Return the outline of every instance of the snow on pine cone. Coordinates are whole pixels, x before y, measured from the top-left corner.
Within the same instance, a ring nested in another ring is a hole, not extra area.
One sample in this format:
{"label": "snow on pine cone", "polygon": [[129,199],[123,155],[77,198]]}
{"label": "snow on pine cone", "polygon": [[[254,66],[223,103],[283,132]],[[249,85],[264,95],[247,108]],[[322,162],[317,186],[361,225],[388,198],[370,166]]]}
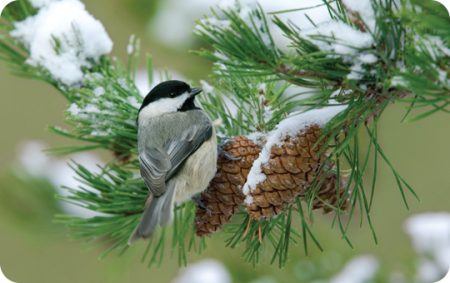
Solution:
{"label": "snow on pine cone", "polygon": [[313,124],[303,129],[294,137],[287,136],[281,141],[281,145],[275,145],[270,148],[270,158],[267,163],[261,165],[261,173],[265,175],[264,180],[258,183],[255,188],[251,188],[246,192],[246,201],[247,211],[252,218],[257,220],[265,218],[269,218],[282,212],[286,205],[293,203],[296,197],[304,194],[314,181],[322,163],[327,159],[325,153],[319,154],[324,142],[319,140],[321,136],[321,128],[317,125]]}
{"label": "snow on pine cone", "polygon": [[251,140],[242,136],[238,136],[227,141],[222,147],[222,151],[218,158],[217,171],[207,190],[204,191],[197,200],[197,206],[195,224],[197,236],[202,236],[210,234],[219,229],[223,224],[227,223],[238,209],[243,203],[245,197],[242,192],[242,187],[245,183],[250,169],[260,153],[260,147]]}

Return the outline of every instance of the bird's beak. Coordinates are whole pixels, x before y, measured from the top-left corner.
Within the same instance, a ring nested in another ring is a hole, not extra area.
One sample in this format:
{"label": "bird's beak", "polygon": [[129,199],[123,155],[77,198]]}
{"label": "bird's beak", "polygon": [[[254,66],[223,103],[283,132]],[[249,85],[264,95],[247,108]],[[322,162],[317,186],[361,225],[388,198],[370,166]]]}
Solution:
{"label": "bird's beak", "polygon": [[201,88],[192,88],[190,93],[189,93],[191,97],[193,97],[197,95],[203,91]]}

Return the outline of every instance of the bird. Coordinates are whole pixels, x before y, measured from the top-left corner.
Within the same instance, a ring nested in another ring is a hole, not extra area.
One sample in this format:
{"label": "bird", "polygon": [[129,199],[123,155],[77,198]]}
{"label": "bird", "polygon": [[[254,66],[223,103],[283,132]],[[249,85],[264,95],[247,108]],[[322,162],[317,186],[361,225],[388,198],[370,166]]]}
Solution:
{"label": "bird", "polygon": [[140,168],[140,173],[149,192],[141,219],[128,240],[129,245],[140,239],[150,238],[158,227],[167,225],[172,221],[174,205],[185,202],[206,189],[216,172],[218,150],[215,130],[212,121],[204,111],[195,102],[195,97],[203,91],[199,88],[193,88],[187,83],[176,80],[169,80],[159,84],[152,89],[144,99],[138,113],[137,121],[138,131],[138,156]]}

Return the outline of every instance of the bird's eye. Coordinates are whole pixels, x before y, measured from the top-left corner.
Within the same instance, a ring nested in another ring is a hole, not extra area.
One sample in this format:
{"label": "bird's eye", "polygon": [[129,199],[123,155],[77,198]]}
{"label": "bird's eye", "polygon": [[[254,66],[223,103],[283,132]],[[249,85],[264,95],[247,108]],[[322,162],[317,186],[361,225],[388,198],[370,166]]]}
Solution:
{"label": "bird's eye", "polygon": [[170,95],[169,93],[170,97],[174,97],[175,95],[175,93],[170,93]]}

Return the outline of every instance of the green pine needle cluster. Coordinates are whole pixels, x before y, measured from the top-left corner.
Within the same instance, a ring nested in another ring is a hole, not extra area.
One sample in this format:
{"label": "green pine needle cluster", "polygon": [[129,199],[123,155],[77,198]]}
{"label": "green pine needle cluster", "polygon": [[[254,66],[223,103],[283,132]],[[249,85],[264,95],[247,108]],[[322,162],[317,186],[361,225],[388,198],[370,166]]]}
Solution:
{"label": "green pine needle cluster", "polygon": [[[370,31],[361,18],[337,0],[336,8],[324,1],[333,19],[351,25],[356,29],[371,33],[374,44],[368,48],[358,48],[357,54],[371,54],[379,60],[374,64],[364,65],[360,79],[355,80],[350,77],[353,62],[341,54],[333,51],[323,51],[312,39],[331,44],[338,42],[339,38],[317,35],[309,37],[302,36],[301,27],[283,21],[277,16],[283,13],[294,13],[300,10],[281,11],[267,16],[261,8],[252,11],[250,18],[244,19],[241,12],[246,8],[237,6],[234,10],[213,10],[213,17],[200,21],[196,31],[212,48],[197,52],[214,63],[213,81],[218,84],[217,89],[226,93],[212,92],[204,106],[224,122],[225,128],[251,129],[243,134],[271,130],[285,114],[298,110],[310,110],[326,106],[348,105],[347,109],[332,120],[324,130],[330,150],[330,158],[336,166],[338,172],[350,172],[343,197],[338,196],[341,204],[348,197],[351,205],[348,214],[336,208],[333,222],[349,245],[353,246],[347,232],[356,210],[361,211],[359,223],[366,221],[372,230],[373,240],[378,242],[370,215],[372,210],[378,170],[380,161],[385,163],[391,170],[406,208],[409,208],[408,195],[418,199],[413,189],[399,173],[378,142],[378,122],[384,110],[394,102],[406,103],[407,107],[403,121],[415,121],[438,111],[447,112],[450,99],[448,74],[449,70],[448,33],[449,19],[443,10],[435,15],[432,4],[418,2],[410,6],[387,0],[371,2],[376,16],[376,30]],[[284,265],[289,244],[297,236],[302,239],[306,250],[308,236],[321,248],[307,224],[313,218],[312,205],[320,184],[319,179],[303,199],[305,203],[302,208],[300,200],[281,217],[257,223],[243,216],[235,227],[231,226],[228,244],[233,247],[244,240],[246,258],[256,264],[259,258],[259,253],[264,246],[261,241],[266,240],[271,243],[274,251],[272,261],[278,260],[280,266]],[[254,121],[223,111],[211,111],[217,109],[217,99],[224,97],[239,99],[238,109],[247,113],[258,104],[257,92],[247,86],[267,81],[282,90],[276,100],[272,100],[268,94],[265,107],[279,110],[274,123],[262,128],[258,122],[263,120],[260,111],[249,114],[259,118]],[[269,25],[271,21],[283,32],[290,42],[288,51],[280,49],[274,42]],[[294,225],[289,215],[292,208],[300,213],[301,225]],[[426,13],[430,15],[429,24],[418,24],[419,14]],[[296,86],[298,90],[294,97],[287,97],[281,92]],[[244,121],[245,127],[241,126],[238,121]],[[237,122],[232,117],[239,117]]]}
{"label": "green pine needle cluster", "polygon": [[[417,197],[412,188],[393,166],[393,162],[387,157],[378,141],[378,122],[385,109],[395,101],[407,105],[403,121],[413,121],[424,118],[439,111],[450,112],[449,54],[450,36],[448,15],[433,2],[378,0],[372,2],[377,28],[370,31],[364,20],[340,1],[323,2],[334,21],[351,26],[354,30],[370,34],[374,44],[363,48],[351,47],[354,55],[345,55],[332,49],[323,49],[323,45],[343,44],[337,37],[320,35],[305,36],[301,28],[280,18],[281,13],[298,13],[301,9],[266,14],[261,7],[251,10],[244,19],[241,6],[226,10],[212,10],[213,16],[199,21],[196,32],[210,47],[196,53],[213,61],[213,72],[208,82],[202,82],[206,94],[200,101],[211,118],[221,122],[217,129],[221,140],[236,135],[267,134],[291,113],[327,107],[347,105],[346,109],[330,121],[324,129],[323,137],[328,146],[329,158],[336,167],[321,169],[349,173],[344,196],[338,195],[339,205],[349,198],[351,208],[346,213],[335,207],[333,222],[346,242],[352,247],[348,229],[358,209],[361,226],[365,221],[372,229],[373,239],[377,240],[371,217],[378,169],[382,161],[390,168],[406,208],[410,196]],[[127,240],[138,222],[147,197],[148,191],[139,175],[139,164],[136,158],[136,118],[142,98],[134,82],[140,56],[138,39],[131,38],[132,50],[124,64],[115,58],[104,56],[90,68],[84,68],[84,81],[78,86],[67,86],[56,80],[43,68],[27,65],[28,49],[8,34],[14,29],[14,23],[37,13],[26,0],[20,0],[8,7],[0,20],[0,58],[16,75],[40,80],[55,86],[67,100],[66,128],[52,127],[51,131],[75,141],[81,141],[82,145],[54,149],[54,153],[65,154],[90,150],[107,150],[112,153],[111,161],[101,169],[101,173],[93,173],[77,163],[71,165],[84,185],[79,188],[66,188],[72,192],[65,200],[101,214],[87,220],[68,215],[57,215],[57,220],[70,228],[74,237],[106,243],[109,247],[105,254],[114,251],[123,252],[128,249]],[[302,244],[306,253],[310,242],[322,249],[310,226],[314,219],[313,204],[322,181],[318,178],[305,196],[286,209],[285,213],[269,220],[254,221],[242,210],[223,231],[228,235],[226,245],[233,248],[243,245],[245,259],[254,264],[258,263],[268,251],[272,262],[282,267],[287,261],[290,248],[295,244]],[[177,251],[179,262],[186,265],[189,251],[203,251],[206,240],[197,238],[194,231],[195,205],[189,202],[175,208],[174,222],[171,227],[163,228],[149,240],[142,260],[152,264],[161,262],[167,248]],[[271,26],[276,26],[289,41],[288,50],[279,46],[272,35]],[[353,77],[355,58],[363,54],[377,59],[371,64],[361,64]],[[149,74],[153,74],[151,57],[147,55],[147,69]],[[313,19],[308,18],[315,27]]]}

